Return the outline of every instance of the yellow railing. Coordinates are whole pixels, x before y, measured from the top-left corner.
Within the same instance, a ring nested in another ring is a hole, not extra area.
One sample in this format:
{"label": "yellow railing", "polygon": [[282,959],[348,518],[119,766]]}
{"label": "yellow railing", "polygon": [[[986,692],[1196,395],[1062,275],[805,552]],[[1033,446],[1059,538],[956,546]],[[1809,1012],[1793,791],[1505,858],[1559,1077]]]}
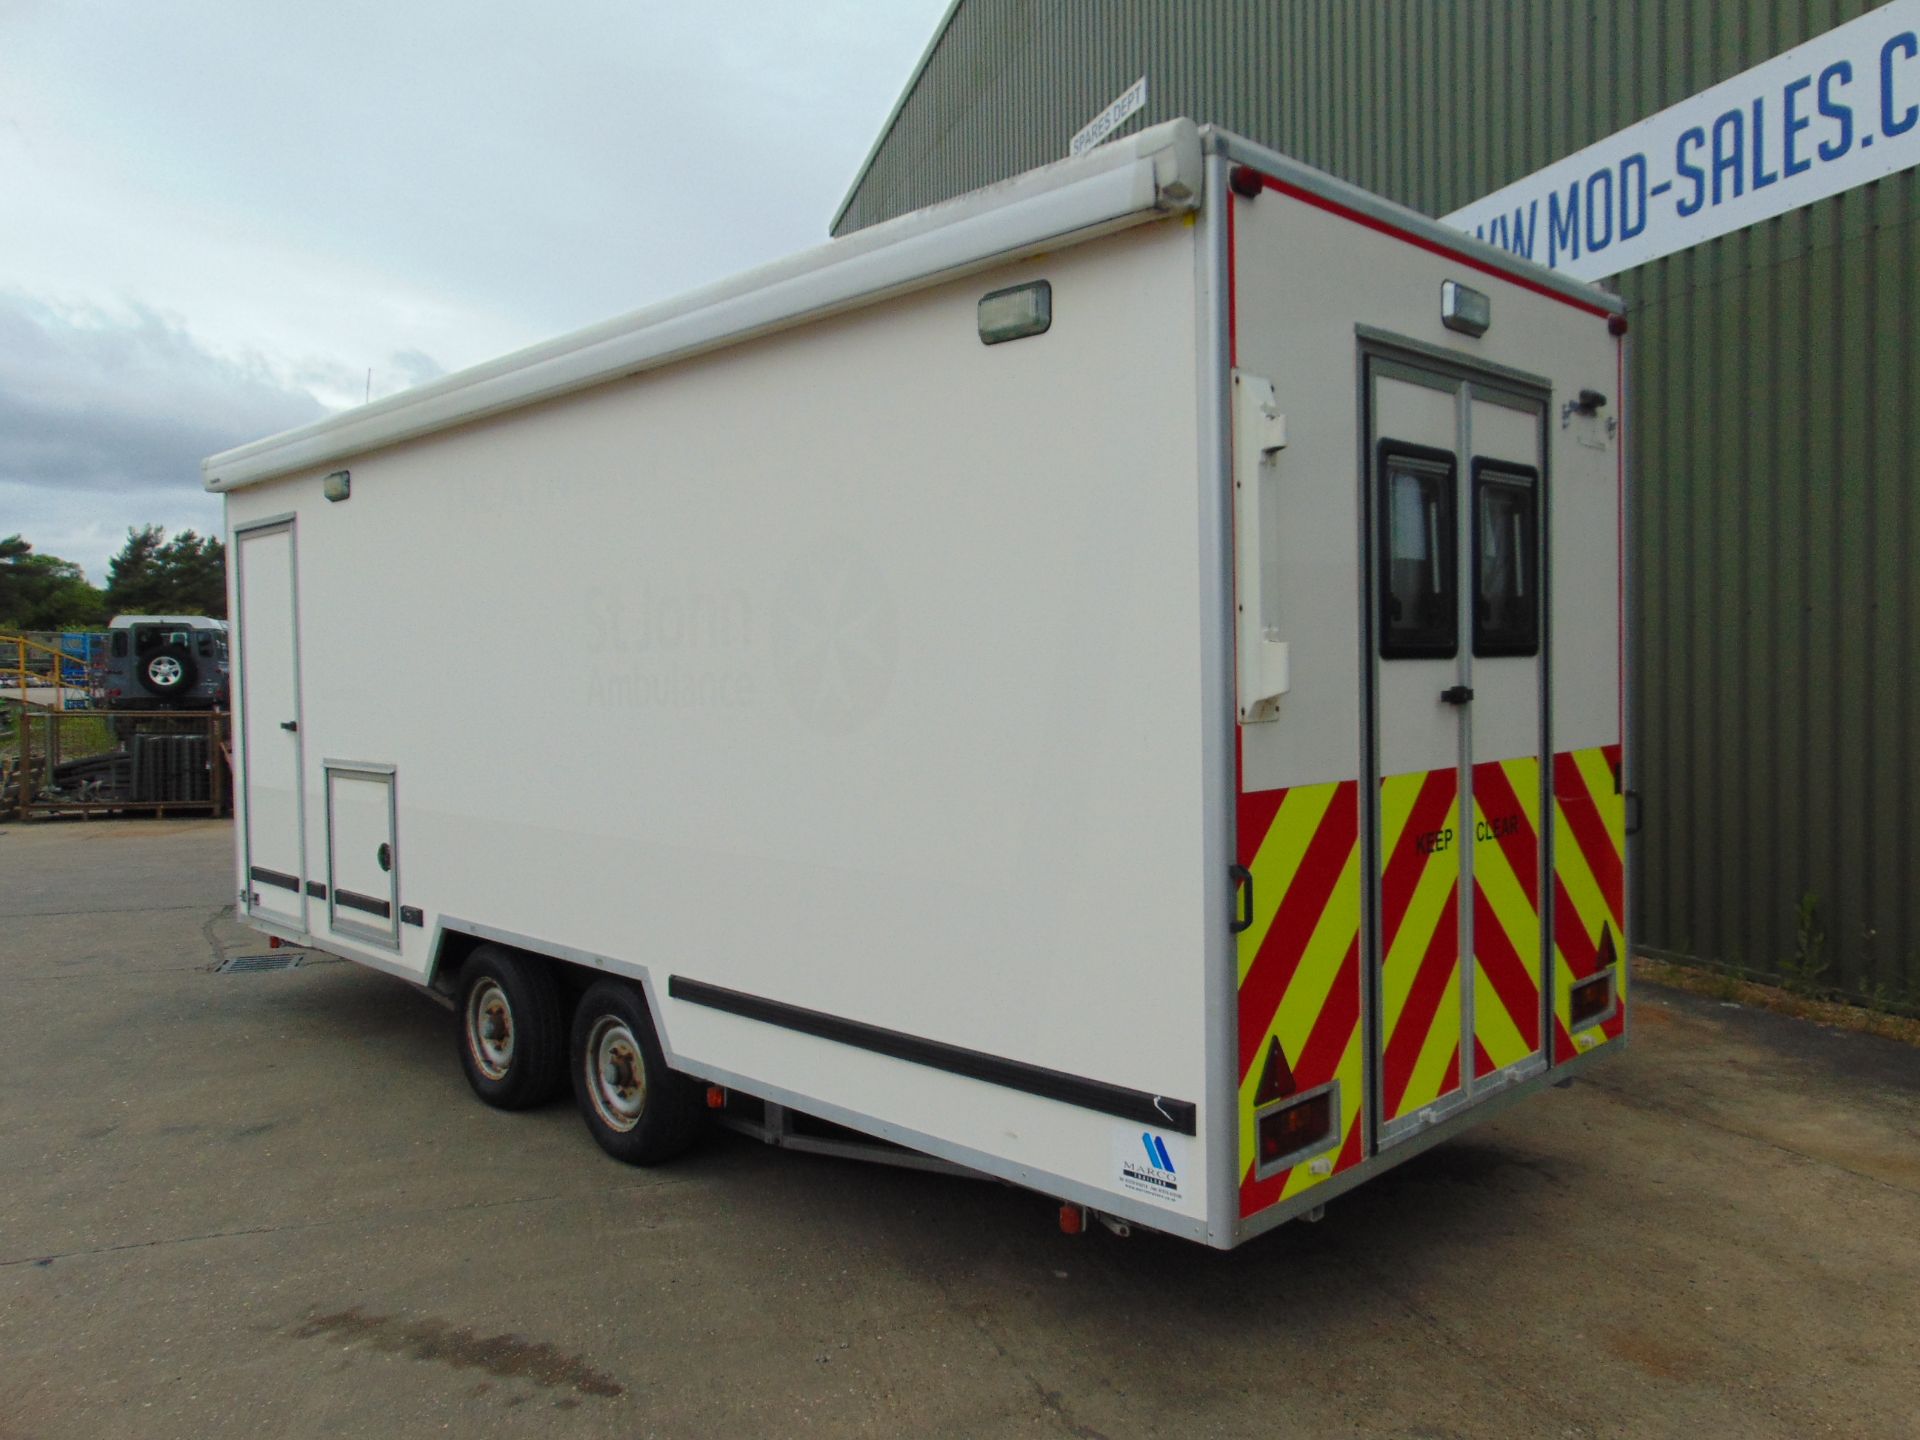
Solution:
{"label": "yellow railing", "polygon": [[[64,712],[67,690],[82,688],[66,685],[64,678],[65,668],[74,658],[62,650],[21,636],[0,634],[0,676],[9,679],[12,695],[24,708],[40,704],[28,698],[29,688],[51,688],[54,692],[52,705],[42,707]],[[51,657],[47,685],[32,687],[30,682],[40,677],[30,664],[30,656],[36,652]]]}

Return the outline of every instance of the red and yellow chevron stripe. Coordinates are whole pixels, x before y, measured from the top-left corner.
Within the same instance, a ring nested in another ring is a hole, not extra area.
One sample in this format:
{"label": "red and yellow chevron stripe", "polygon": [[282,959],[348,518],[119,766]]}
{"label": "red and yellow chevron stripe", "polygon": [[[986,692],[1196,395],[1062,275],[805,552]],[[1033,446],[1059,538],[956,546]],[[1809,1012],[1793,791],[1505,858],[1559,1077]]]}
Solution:
{"label": "red and yellow chevron stripe", "polygon": [[1536,756],[1475,764],[1473,775],[1473,798],[1475,814],[1473,928],[1475,956],[1474,995],[1475,1076],[1481,1078],[1514,1065],[1540,1052],[1542,1023],[1539,812],[1540,808],[1540,765]]}
{"label": "red and yellow chevron stripe", "polygon": [[[1238,1006],[1241,1215],[1251,1215],[1359,1162],[1365,1099],[1360,1023],[1363,985],[1358,952],[1361,903],[1359,786],[1352,780],[1240,795],[1238,860],[1253,876],[1253,923],[1240,934]],[[1338,1080],[1340,1084],[1340,1137],[1337,1150],[1264,1178],[1256,1177],[1255,1098],[1267,1053],[1277,1039],[1295,1094]]]}
{"label": "red and yellow chevron stripe", "polygon": [[[1554,758],[1555,855],[1554,862],[1554,933],[1556,960],[1554,1063],[1564,1061],[1623,1034],[1627,980],[1624,925],[1625,802],[1616,779],[1622,752],[1618,744],[1558,753]],[[1569,991],[1574,982],[1589,976],[1611,964],[1619,1003],[1610,1019],[1575,1033],[1570,1030]]]}
{"label": "red and yellow chevron stripe", "polygon": [[[1238,1019],[1241,1215],[1250,1216],[1360,1162],[1367,1100],[1360,1023],[1364,991],[1359,942],[1363,898],[1360,787],[1352,780],[1244,794],[1238,798],[1239,862],[1253,875],[1253,914],[1238,941]],[[1459,919],[1462,829],[1458,771],[1449,768],[1387,777],[1380,782],[1382,967],[1380,981],[1382,1114],[1389,1124],[1459,1090],[1462,1081]],[[1540,1051],[1540,761],[1522,757],[1476,765],[1474,772],[1474,1074],[1491,1074]],[[1558,973],[1555,1057],[1561,1060],[1621,1033],[1620,1013],[1574,1037],[1568,1030],[1568,986],[1623,953],[1624,806],[1613,779],[1618,746],[1559,754],[1554,763],[1555,866],[1552,881]],[[1338,1148],[1263,1179],[1256,1174],[1256,1100],[1269,1052],[1278,1044],[1286,1093],[1303,1093],[1337,1080],[1341,1088]],[[1625,970],[1616,973],[1624,1007]]]}
{"label": "red and yellow chevron stripe", "polygon": [[1459,946],[1459,772],[1450,768],[1385,777],[1380,783],[1381,861],[1381,1114],[1387,1123],[1414,1112],[1460,1087],[1461,1012]]}

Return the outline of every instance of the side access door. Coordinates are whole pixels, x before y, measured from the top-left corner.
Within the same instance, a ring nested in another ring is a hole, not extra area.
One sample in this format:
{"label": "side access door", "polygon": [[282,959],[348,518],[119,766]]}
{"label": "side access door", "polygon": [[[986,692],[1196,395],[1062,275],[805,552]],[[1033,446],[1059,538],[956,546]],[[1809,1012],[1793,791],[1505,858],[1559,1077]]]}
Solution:
{"label": "side access door", "polygon": [[1368,893],[1376,1135],[1382,1149],[1543,1068],[1549,943],[1540,896],[1545,867],[1541,824],[1546,733],[1544,474],[1546,391],[1516,377],[1487,375],[1420,353],[1398,353],[1385,346],[1369,349],[1365,360],[1369,633],[1363,668],[1369,696]]}
{"label": "side access door", "polygon": [[399,886],[394,766],[323,760],[326,817],[328,924],[332,932],[399,950]]}
{"label": "side access door", "polygon": [[306,931],[307,877],[300,691],[297,574],[294,521],[287,520],[235,533],[238,683],[235,687],[241,738],[241,787],[244,812],[242,896],[247,914],[283,926]]}

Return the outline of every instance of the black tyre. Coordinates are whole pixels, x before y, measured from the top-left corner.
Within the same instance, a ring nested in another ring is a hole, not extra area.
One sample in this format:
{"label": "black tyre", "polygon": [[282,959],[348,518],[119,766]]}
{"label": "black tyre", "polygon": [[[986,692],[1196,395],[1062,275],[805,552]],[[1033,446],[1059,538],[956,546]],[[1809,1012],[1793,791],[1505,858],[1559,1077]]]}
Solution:
{"label": "black tyre", "polygon": [[637,987],[613,979],[596,982],[581,999],[573,1018],[570,1067],[576,1102],[591,1134],[605,1152],[626,1164],[653,1165],[683,1153],[696,1140],[701,1116],[699,1087],[690,1078],[668,1069],[644,995]]}
{"label": "black tyre", "polygon": [[479,1099],[499,1109],[522,1109],[552,1100],[565,1083],[566,1053],[565,1009],[553,970],[545,961],[488,943],[473,950],[461,972],[458,1039],[462,1065],[469,1083]]}
{"label": "black tyre", "polygon": [[189,649],[178,645],[169,645],[136,661],[139,683],[153,695],[165,701],[190,692],[199,676],[197,664]]}

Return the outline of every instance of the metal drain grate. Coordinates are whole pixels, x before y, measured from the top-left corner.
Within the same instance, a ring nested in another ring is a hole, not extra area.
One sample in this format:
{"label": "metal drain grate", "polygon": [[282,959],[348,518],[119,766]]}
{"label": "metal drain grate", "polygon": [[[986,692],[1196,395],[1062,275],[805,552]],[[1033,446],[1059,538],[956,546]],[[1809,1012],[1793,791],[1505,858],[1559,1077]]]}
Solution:
{"label": "metal drain grate", "polygon": [[296,951],[282,950],[258,954],[237,955],[223,962],[217,969],[217,973],[226,974],[277,971],[295,968],[300,964],[300,953]]}

